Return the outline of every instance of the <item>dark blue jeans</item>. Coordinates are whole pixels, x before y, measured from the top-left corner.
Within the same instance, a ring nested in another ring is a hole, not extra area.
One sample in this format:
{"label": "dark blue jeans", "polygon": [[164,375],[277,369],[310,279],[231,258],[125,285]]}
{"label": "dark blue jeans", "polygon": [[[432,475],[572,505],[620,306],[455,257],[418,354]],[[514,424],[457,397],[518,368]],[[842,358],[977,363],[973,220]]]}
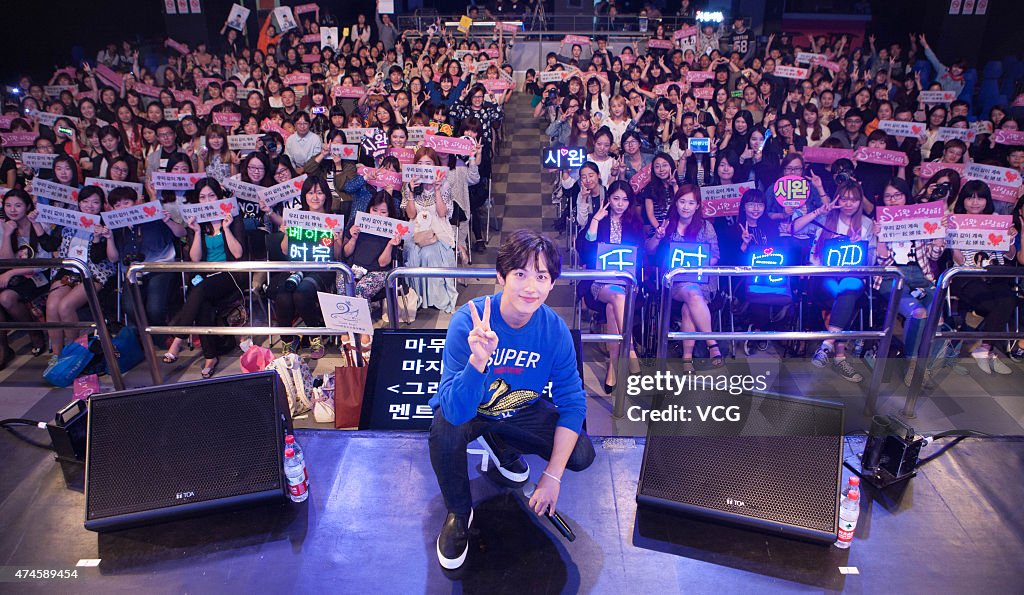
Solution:
{"label": "dark blue jeans", "polygon": [[[559,417],[557,408],[547,400],[541,399],[513,416],[505,419],[494,419],[478,416],[461,425],[456,426],[446,421],[439,407],[435,412],[429,439],[431,461],[447,510],[458,515],[468,515],[472,507],[472,503],[466,449],[469,443],[484,434],[498,438],[503,444],[524,454],[534,454],[549,460],[553,447],[555,430]],[[591,465],[595,457],[593,445],[585,432],[581,432],[567,464],[567,470],[582,471]]]}
{"label": "dark blue jeans", "polygon": [[[169,272],[165,273],[149,273],[143,277],[142,292],[147,320],[150,326],[166,326],[170,316],[171,305],[181,301],[181,274],[176,272]],[[134,302],[123,295],[122,303],[131,323],[134,324],[133,310]],[[154,335],[153,340],[159,345],[167,337],[162,335]]]}

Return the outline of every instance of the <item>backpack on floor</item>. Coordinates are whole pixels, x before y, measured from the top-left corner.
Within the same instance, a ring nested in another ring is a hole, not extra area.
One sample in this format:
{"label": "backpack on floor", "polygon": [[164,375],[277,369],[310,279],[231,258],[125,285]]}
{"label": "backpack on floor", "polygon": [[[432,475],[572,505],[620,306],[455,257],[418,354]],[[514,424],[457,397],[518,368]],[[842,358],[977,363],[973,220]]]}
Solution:
{"label": "backpack on floor", "polygon": [[312,409],[313,397],[313,379],[307,363],[298,355],[293,353],[274,359],[265,369],[276,371],[286,391],[290,411],[293,418],[307,413]]}

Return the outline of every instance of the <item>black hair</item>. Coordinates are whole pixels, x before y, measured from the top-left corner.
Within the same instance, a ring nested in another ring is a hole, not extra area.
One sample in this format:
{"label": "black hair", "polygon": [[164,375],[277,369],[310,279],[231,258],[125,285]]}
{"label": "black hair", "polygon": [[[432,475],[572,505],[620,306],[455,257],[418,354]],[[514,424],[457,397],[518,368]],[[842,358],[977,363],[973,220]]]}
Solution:
{"label": "black hair", "polygon": [[989,215],[994,213],[994,204],[988,184],[980,180],[970,180],[963,185],[957,197],[953,210],[954,214],[966,214],[965,205],[966,198],[976,195],[986,200],[986,204],[982,214]]}
{"label": "black hair", "polygon": [[113,207],[118,202],[124,200],[129,200],[135,203],[138,199],[138,196],[135,190],[130,187],[119,186],[119,187],[112,188],[107,196],[107,202],[108,206]]}
{"label": "black hair", "polygon": [[332,193],[326,179],[318,175],[310,175],[303,183],[300,192],[302,210],[310,210],[308,203],[306,201],[306,195],[314,186],[319,187],[324,196],[324,211],[330,214],[332,205]]}
{"label": "black hair", "polygon": [[542,255],[553,283],[561,274],[561,257],[557,247],[551,239],[535,231],[526,229],[520,229],[511,233],[498,250],[496,265],[497,272],[500,277],[504,278],[514,270],[525,269],[530,262],[536,263]]}

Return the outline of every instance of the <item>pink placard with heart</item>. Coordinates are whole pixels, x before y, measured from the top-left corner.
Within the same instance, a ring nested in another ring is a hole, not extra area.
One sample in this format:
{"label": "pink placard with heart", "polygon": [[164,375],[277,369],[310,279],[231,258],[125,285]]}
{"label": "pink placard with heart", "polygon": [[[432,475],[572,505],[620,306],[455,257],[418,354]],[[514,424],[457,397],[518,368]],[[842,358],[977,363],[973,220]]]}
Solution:
{"label": "pink placard with heart", "polygon": [[888,242],[939,239],[945,237],[945,230],[942,225],[942,219],[945,212],[945,206],[943,202],[932,202],[912,205],[894,206],[879,206],[877,213],[877,233],[879,242]]}
{"label": "pink placard with heart", "polygon": [[[952,215],[948,217],[949,225],[946,234],[947,244],[950,248],[985,251],[989,253],[1009,251],[1012,241],[1012,237],[1009,232],[1012,225],[1012,215]],[[967,263],[972,265],[977,263]]]}

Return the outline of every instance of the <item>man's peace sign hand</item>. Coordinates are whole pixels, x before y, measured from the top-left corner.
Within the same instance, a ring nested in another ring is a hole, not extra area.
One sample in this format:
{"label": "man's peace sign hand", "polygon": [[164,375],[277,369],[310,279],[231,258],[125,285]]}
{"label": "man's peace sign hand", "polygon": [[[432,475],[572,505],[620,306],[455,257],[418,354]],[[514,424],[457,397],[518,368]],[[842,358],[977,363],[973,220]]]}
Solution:
{"label": "man's peace sign hand", "polygon": [[484,372],[488,361],[498,346],[498,335],[490,329],[491,311],[491,297],[486,298],[482,316],[477,311],[475,304],[470,301],[470,308],[473,321],[473,328],[468,336],[468,342],[471,352],[469,363],[482,373]]}

